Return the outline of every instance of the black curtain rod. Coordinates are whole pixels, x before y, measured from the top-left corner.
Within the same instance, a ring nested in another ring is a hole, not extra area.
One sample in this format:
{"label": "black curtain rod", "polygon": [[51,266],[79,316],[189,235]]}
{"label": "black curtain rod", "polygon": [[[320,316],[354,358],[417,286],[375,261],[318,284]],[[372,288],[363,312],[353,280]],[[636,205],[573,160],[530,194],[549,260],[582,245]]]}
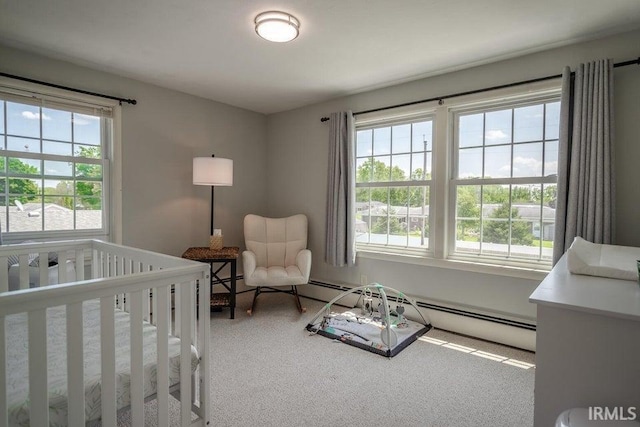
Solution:
{"label": "black curtain rod", "polygon": [[6,73],[0,72],[0,76],[7,77],[13,79],[34,83],[46,86],[70,91],[104,98],[115,100],[119,102],[121,106],[123,102],[134,105],[138,104],[136,99],[127,99],[103,94],[69,87],[65,86],[41,81],[24,77],[14,75]]}
{"label": "black curtain rod", "polygon": [[[396,108],[414,105],[428,102],[437,101],[442,105],[444,99],[479,93],[512,87],[554,79],[562,77],[562,74],[544,77],[496,86],[451,94],[415,101],[384,107],[357,112],[353,113],[354,116],[357,115],[381,111]],[[622,62],[614,64],[613,67],[616,68],[631,65],[640,65],[640,56],[636,59]],[[320,122],[325,122],[331,119],[328,117],[322,117]]]}

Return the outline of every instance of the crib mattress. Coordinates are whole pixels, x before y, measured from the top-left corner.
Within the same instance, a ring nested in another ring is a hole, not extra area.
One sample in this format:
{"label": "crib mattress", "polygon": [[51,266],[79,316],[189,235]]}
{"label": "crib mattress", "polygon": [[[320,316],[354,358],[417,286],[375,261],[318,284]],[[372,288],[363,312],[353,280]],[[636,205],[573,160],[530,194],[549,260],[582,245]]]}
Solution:
{"label": "crib mattress", "polygon": [[[9,413],[9,426],[29,426],[28,389],[28,321],[26,312],[6,317],[7,351],[7,377]],[[66,353],[66,318],[64,306],[47,309],[47,343],[49,402],[49,417],[51,426],[67,426],[67,376]],[[87,422],[101,418],[100,305],[98,299],[83,302],[84,339],[85,414]],[[115,321],[117,408],[121,409],[130,406],[130,318],[128,313],[121,310],[115,310]],[[156,362],[157,358],[156,327],[146,322],[143,327],[144,396],[149,397],[156,393],[157,375]],[[169,339],[169,385],[179,384],[180,360],[180,339],[171,335]],[[191,373],[195,372],[199,358],[196,348],[191,345]]]}

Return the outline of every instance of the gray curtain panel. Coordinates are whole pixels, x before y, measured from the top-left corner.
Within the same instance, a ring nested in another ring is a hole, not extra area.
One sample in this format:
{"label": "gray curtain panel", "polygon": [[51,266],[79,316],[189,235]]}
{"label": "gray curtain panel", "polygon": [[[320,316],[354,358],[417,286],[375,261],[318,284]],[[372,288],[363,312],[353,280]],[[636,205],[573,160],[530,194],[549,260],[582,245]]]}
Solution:
{"label": "gray curtain panel", "polygon": [[560,135],[558,159],[558,183],[553,264],[557,262],[573,241],[574,237],[579,236],[591,242],[610,244],[615,243],[615,183],[613,169],[614,160],[613,85],[613,63],[608,59],[580,65],[576,70],[573,82],[569,67],[565,68],[563,75],[560,121]]}
{"label": "gray curtain panel", "polygon": [[355,261],[355,171],[354,120],[351,111],[332,113],[330,119],[328,181],[327,196],[327,212],[325,260],[328,264],[341,267],[354,265]]}

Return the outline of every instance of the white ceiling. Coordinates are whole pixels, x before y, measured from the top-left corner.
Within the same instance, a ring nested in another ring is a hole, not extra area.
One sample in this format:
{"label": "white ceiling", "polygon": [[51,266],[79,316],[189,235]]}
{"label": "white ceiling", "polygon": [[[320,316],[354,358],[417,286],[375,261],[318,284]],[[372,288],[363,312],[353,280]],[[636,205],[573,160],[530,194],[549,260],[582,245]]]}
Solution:
{"label": "white ceiling", "polygon": [[[103,70],[266,114],[282,111],[349,94],[597,37],[640,28],[640,0],[252,0],[0,0],[0,43]],[[253,18],[265,10],[281,10],[291,13],[301,21],[301,35],[293,42],[281,44],[265,42],[254,33]]]}

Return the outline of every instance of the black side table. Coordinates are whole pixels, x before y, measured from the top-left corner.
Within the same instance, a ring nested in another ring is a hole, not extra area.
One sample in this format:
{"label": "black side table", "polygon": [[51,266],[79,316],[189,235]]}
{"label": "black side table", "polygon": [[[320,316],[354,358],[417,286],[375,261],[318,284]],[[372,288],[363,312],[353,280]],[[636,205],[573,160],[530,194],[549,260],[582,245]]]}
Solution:
{"label": "black side table", "polygon": [[[237,261],[239,254],[239,247],[224,247],[220,249],[212,249],[208,247],[191,247],[186,250],[181,257],[192,260],[209,263],[211,274],[211,300],[210,304],[212,308],[221,307],[230,307],[230,319],[234,319],[235,315],[236,297],[236,277]],[[231,274],[230,287],[217,275],[228,264],[230,264]],[[220,284],[226,288],[227,293],[213,293],[213,289],[215,284]],[[221,263],[221,265],[214,271],[214,263]]]}

